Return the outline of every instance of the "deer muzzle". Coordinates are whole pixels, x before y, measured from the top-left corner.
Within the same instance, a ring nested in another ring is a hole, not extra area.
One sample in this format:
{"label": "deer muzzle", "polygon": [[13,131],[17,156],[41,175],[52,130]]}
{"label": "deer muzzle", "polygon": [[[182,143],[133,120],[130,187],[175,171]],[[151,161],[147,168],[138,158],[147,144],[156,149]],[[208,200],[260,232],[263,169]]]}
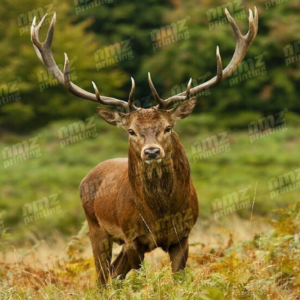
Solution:
{"label": "deer muzzle", "polygon": [[143,147],[141,153],[141,157],[145,162],[149,164],[152,163],[160,163],[163,158],[165,157],[165,153],[163,149],[160,145],[156,144],[150,144]]}

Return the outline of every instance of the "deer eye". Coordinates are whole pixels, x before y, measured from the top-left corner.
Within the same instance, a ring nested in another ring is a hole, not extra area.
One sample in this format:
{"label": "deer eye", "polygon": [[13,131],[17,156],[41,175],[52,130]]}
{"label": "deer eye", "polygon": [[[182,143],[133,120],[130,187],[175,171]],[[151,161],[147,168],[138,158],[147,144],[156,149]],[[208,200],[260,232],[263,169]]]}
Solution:
{"label": "deer eye", "polygon": [[131,136],[135,136],[136,135],[134,131],[131,129],[129,129],[128,132]]}
{"label": "deer eye", "polygon": [[171,131],[172,127],[171,126],[167,126],[165,130],[165,133],[167,133]]}

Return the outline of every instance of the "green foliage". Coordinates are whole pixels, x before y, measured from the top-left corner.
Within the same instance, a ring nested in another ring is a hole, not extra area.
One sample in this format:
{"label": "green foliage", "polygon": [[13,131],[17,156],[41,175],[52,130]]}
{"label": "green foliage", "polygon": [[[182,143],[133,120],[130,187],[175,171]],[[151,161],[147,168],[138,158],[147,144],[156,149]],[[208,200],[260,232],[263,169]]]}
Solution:
{"label": "green foliage", "polygon": [[28,0],[19,5],[19,1],[13,1],[5,0],[3,4],[7,9],[0,9],[1,28],[0,45],[1,49],[0,64],[0,81],[1,91],[6,97],[5,87],[11,90],[12,82],[18,80],[17,86],[20,96],[20,100],[1,105],[0,117],[1,115],[0,127],[7,129],[22,132],[41,127],[53,119],[74,118],[83,118],[92,114],[96,107],[90,102],[79,99],[68,93],[46,70],[35,54],[30,38],[30,27],[34,14],[39,20],[46,11],[50,10],[41,31],[40,41],[43,41],[53,14],[56,10],[57,20],[54,39],[52,45],[54,57],[62,70],[64,59],[64,51],[69,55],[71,79],[85,89],[93,91],[91,81],[93,80],[101,85],[101,93],[109,94],[112,89],[115,97],[121,97],[125,95],[119,89],[126,79],[123,71],[118,69],[107,72],[96,72],[94,52],[100,48],[94,33],[85,31],[92,22],[91,18],[75,24],[76,18],[72,17],[73,5],[67,4],[60,1],[54,1],[54,5],[43,0]]}
{"label": "green foliage", "polygon": [[[277,217],[270,221],[274,230],[265,234],[259,234],[252,240],[234,244],[230,247],[221,251],[218,255],[207,255],[196,268],[188,268],[173,275],[169,263],[158,270],[145,261],[140,270],[131,271],[125,280],[114,279],[109,282],[106,287],[95,288],[92,275],[94,269],[90,259],[84,257],[81,252],[74,250],[85,247],[86,241],[84,234],[86,230],[85,224],[79,233],[73,237],[67,248],[65,259],[55,258],[46,272],[30,266],[22,260],[15,264],[5,264],[0,272],[2,293],[2,299],[17,298],[26,299],[65,299],[70,296],[74,299],[173,299],[180,299],[222,300],[255,299],[262,300],[269,299],[280,300],[278,299],[293,300],[298,298],[300,291],[300,244],[299,240],[300,224],[300,202],[286,209],[277,210]],[[292,228],[287,232],[286,222],[292,224]],[[189,263],[197,261],[196,257],[190,257]],[[69,251],[70,245],[77,246]],[[18,269],[22,263],[23,272]],[[199,257],[204,254],[199,253]]]}
{"label": "green foliage", "polygon": [[[259,32],[245,59],[248,67],[262,57],[267,73],[234,84],[230,79],[199,97],[196,113],[178,125],[177,130],[186,149],[191,166],[192,176],[200,202],[200,217],[203,222],[212,223],[212,201],[249,185],[253,187],[250,199],[254,199],[254,186],[258,185],[253,214],[270,217],[272,208],[277,207],[279,216],[269,221],[273,228],[270,233],[257,235],[254,240],[235,243],[229,248],[218,250],[212,248],[204,260],[197,257],[193,263],[201,262],[196,269],[191,267],[173,276],[169,264],[157,271],[145,262],[140,271],[131,272],[125,281],[112,280],[106,289],[96,290],[93,285],[95,274],[91,257],[83,256],[87,244],[86,227],[71,239],[64,254],[44,271],[26,263],[25,258],[42,244],[42,239],[48,238],[57,230],[65,235],[76,233],[85,218],[79,198],[78,186],[82,178],[99,162],[114,157],[127,156],[126,134],[119,129],[110,127],[101,120],[97,121],[97,138],[88,138],[62,148],[57,133],[64,127],[95,114],[96,104],[73,97],[48,75],[32,48],[29,32],[33,16],[37,14],[38,20],[49,10],[40,36],[43,41],[53,11],[58,12],[53,48],[54,57],[62,70],[64,51],[68,54],[74,68],[72,80],[83,88],[92,91],[91,80],[96,81],[101,94],[126,99],[130,88],[130,76],[134,77],[137,85],[136,98],[139,105],[149,106],[152,100],[146,74],[149,70],[161,96],[167,97],[183,89],[191,76],[198,85],[201,76],[212,77],[215,73],[215,47],[219,44],[224,66],[230,61],[234,50],[235,40],[229,24],[223,24],[210,30],[208,16],[210,10],[234,3],[222,0],[197,1],[193,0],[146,1],[105,1],[99,6],[76,14],[76,1],[23,0],[2,0],[0,11],[0,102],[1,150],[41,134],[39,141],[41,157],[22,161],[0,172],[1,197],[0,212],[6,211],[1,217],[0,248],[4,258],[12,243],[29,242],[32,248],[19,250],[20,258],[16,264],[0,263],[0,299],[199,299],[203,300],[238,299],[296,299],[300,294],[299,237],[299,205],[286,207],[299,200],[297,189],[271,199],[268,184],[270,179],[296,169],[300,159],[299,138],[299,118],[300,106],[297,91],[299,76],[299,61],[286,65],[284,49],[286,45],[291,45],[300,40],[300,34],[298,18],[300,6],[297,0],[279,2],[267,9],[267,4],[275,1],[256,0],[242,3],[246,11],[256,5],[259,12]],[[249,123],[271,113],[287,110],[285,116],[289,131],[272,134],[251,144],[246,131]],[[231,151],[195,162],[192,147],[193,143],[218,134],[228,131]],[[94,52],[129,39],[134,59],[126,59],[97,71]],[[57,193],[60,209],[58,213],[38,219],[25,225],[23,206]],[[151,33],[186,19],[189,38],[171,43],[154,51]],[[236,20],[244,34],[248,28],[247,17]],[[237,212],[241,217],[249,217],[252,211],[243,209]],[[15,102],[12,97],[15,83],[19,94]],[[234,76],[243,75],[242,67]]]}
{"label": "green foliage", "polygon": [[[108,125],[99,118],[95,116],[95,127],[98,135],[94,138],[86,138],[80,141],[61,147],[59,136],[59,130],[79,121],[72,120],[55,122],[41,130],[25,135],[4,134],[0,143],[0,148],[4,149],[25,141],[33,137],[41,135],[38,141],[41,156],[16,163],[9,166],[0,173],[0,182],[3,199],[0,203],[0,211],[5,210],[3,217],[4,225],[13,235],[14,241],[32,240],[30,232],[41,238],[47,237],[54,229],[66,234],[74,233],[85,218],[79,195],[79,184],[91,169],[104,160],[119,157],[127,157],[127,135],[124,130]],[[249,196],[253,201],[255,186],[257,181],[257,193],[254,209],[254,215],[269,215],[274,207],[284,207],[298,200],[298,188],[271,199],[268,181],[272,178],[296,170],[300,157],[298,128],[290,126],[290,117],[286,116],[288,130],[284,132],[277,132],[258,140],[251,144],[248,133],[239,129],[242,127],[247,128],[249,119],[260,117],[256,115],[246,118],[249,112],[233,119],[225,117],[218,121],[216,116],[203,114],[199,117],[194,114],[176,125],[176,129],[185,148],[190,162],[192,177],[199,198],[201,220],[212,218],[214,212],[212,206],[213,200],[238,191],[250,185]],[[222,153],[196,161],[193,149],[193,143],[217,135],[227,130],[230,144],[230,152]],[[61,209],[56,213],[25,224],[25,217],[22,206],[57,193],[57,200]],[[250,213],[248,208],[236,211],[240,216],[248,218]],[[244,126],[242,120],[246,120]]]}
{"label": "green foliage", "polygon": [[[130,76],[135,78],[137,87],[136,99],[139,104],[148,107],[152,102],[146,74],[150,70],[160,95],[167,97],[183,89],[191,76],[194,80],[194,84],[199,84],[202,76],[209,78],[215,74],[215,47],[219,45],[225,67],[234,52],[235,40],[230,24],[224,24],[211,28],[210,11],[222,11],[223,0],[206,1],[200,4],[196,0],[162,2],[157,0],[146,1],[96,1],[103,4],[91,8],[87,7],[95,2],[68,1],[24,0],[20,6],[18,0],[4,0],[1,5],[0,16],[0,45],[1,49],[0,64],[0,95],[7,97],[6,89],[17,79],[20,98],[16,103],[11,100],[0,106],[0,124],[2,128],[22,132],[38,128],[52,120],[70,118],[87,118],[94,110],[96,105],[70,95],[63,87],[56,84],[53,78],[48,76],[32,48],[29,31],[33,15],[37,15],[38,19],[49,10],[47,19],[42,29],[42,40],[53,12],[57,11],[57,21],[53,46],[54,57],[62,69],[63,53],[67,52],[74,68],[73,81],[85,89],[92,91],[91,80],[97,82],[101,94],[127,99],[131,83]],[[245,14],[236,20],[244,33],[248,30],[247,9],[257,5],[260,17],[258,35],[245,59],[245,63],[236,74],[216,88],[199,97],[198,111],[207,111],[231,116],[235,112],[253,111],[265,115],[286,109],[298,113],[300,109],[297,93],[297,82],[299,78],[299,61],[286,65],[284,51],[285,45],[292,45],[300,39],[300,34],[298,22],[299,4],[297,0],[283,1],[267,8],[267,3],[275,1],[260,0],[241,3],[240,8]],[[133,59],[122,59],[117,63],[97,71],[95,52],[99,50],[116,44],[121,45],[123,40],[129,40],[133,55]],[[185,27],[188,32],[188,39],[180,39],[165,46],[154,49],[153,31],[158,30],[163,35],[165,29],[181,21],[186,20]],[[246,73],[247,69],[256,64],[260,56],[266,67],[266,74],[253,77],[232,85],[230,80]],[[226,4],[234,15],[237,9],[234,1]],[[218,22],[223,16],[213,21]]]}
{"label": "green foliage", "polygon": [[[246,65],[251,71],[251,64],[258,66],[259,58],[265,65],[267,74],[257,76],[232,84],[231,79],[243,76],[248,72],[243,71],[243,66],[227,80],[204,96],[199,96],[198,110],[212,111],[232,114],[236,111],[245,110],[254,110],[266,114],[277,112],[286,108],[299,113],[300,109],[297,93],[297,80],[299,80],[299,61],[286,66],[284,48],[288,44],[292,44],[300,39],[299,25],[296,19],[300,9],[299,1],[295,0],[288,1],[248,1],[241,2],[245,12],[244,18],[237,18],[236,21],[244,35],[248,29],[248,9],[257,6],[259,15],[259,28],[258,33],[245,58]],[[235,37],[229,24],[216,25],[210,30],[209,26],[213,22],[218,20],[208,21],[209,11],[213,10],[222,9],[221,5],[227,4],[233,15],[237,13],[236,2],[230,2],[221,0],[207,1],[200,4],[196,0],[178,1],[174,9],[165,14],[165,23],[169,24],[187,18],[186,24],[191,38],[176,42],[160,49],[145,61],[140,70],[144,73],[150,69],[155,76],[159,93],[168,98],[174,85],[186,83],[191,76],[199,84],[198,78],[210,72],[209,78],[216,73],[215,48],[219,45],[224,67],[229,62],[234,51],[235,43]],[[266,3],[274,4],[267,10]]]}

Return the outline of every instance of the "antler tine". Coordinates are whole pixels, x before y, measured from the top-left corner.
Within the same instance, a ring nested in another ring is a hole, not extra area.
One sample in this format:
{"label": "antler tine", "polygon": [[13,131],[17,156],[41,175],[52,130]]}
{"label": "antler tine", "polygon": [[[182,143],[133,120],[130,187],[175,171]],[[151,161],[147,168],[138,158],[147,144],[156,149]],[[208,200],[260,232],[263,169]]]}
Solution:
{"label": "antler tine", "polygon": [[44,43],[46,47],[50,48],[51,47],[54,34],[54,30],[56,22],[56,13],[54,12],[49,28],[47,34],[46,39]]}
{"label": "antler tine", "polygon": [[215,84],[217,84],[222,81],[223,75],[223,69],[221,56],[219,51],[219,47],[217,46],[216,50],[217,66],[217,78],[215,82]]}
{"label": "antler tine", "polygon": [[[225,13],[230,24],[233,30],[234,34],[236,38],[236,47],[232,58],[230,62],[224,70],[222,68],[222,62],[218,46],[216,55],[217,57],[217,75],[208,81],[191,89],[190,91],[190,95],[193,96],[199,93],[216,85],[223,80],[227,78],[236,70],[238,66],[244,58],[247,52],[257,33],[258,29],[258,13],[256,7],[254,7],[254,16],[251,8],[249,11],[249,30],[247,34],[243,36],[239,28],[227,9],[225,9]],[[176,102],[184,101],[187,97],[187,92],[182,92],[163,101],[165,103],[159,106],[162,107],[166,107]]]}
{"label": "antler tine", "polygon": [[[254,22],[252,10],[250,8],[249,11],[249,30],[248,32],[244,37],[241,33],[240,35],[236,37],[237,41],[235,51],[233,56],[230,62],[227,67],[223,70],[223,79],[225,79],[229,77],[237,68],[244,58],[248,50],[256,35],[258,27],[258,16],[256,6],[255,9],[255,20]],[[229,12],[227,11],[226,15],[233,29],[236,24],[232,18]]]}
{"label": "antler tine", "polygon": [[237,39],[238,39],[243,36],[242,35],[242,34],[238,26],[227,9],[226,7],[225,10],[224,9],[227,18],[230,24],[231,25],[236,38]]}
{"label": "antler tine", "polygon": [[[54,34],[54,30],[56,21],[56,14],[54,13],[53,17],[50,24],[45,41],[42,43],[39,39],[39,31],[46,17],[46,14],[42,19],[36,27],[36,18],[34,17],[31,28],[31,39],[36,53],[38,57],[41,61],[52,74],[56,78],[60,84],[64,85],[72,94],[78,97],[95,102],[99,102],[105,105],[119,106],[123,108],[128,112],[129,110],[129,105],[126,101],[109,97],[103,96],[100,97],[99,92],[95,94],[86,91],[75,84],[70,80],[69,67],[69,60],[67,54],[65,54],[64,72],[62,72],[57,65],[53,57],[51,46]],[[136,109],[136,107],[134,106],[131,108]],[[97,86],[95,90],[98,91]]]}
{"label": "antler tine", "polygon": [[190,90],[192,81],[192,79],[191,77],[187,85],[186,94],[186,99],[184,100],[187,100],[191,98]]}
{"label": "antler tine", "polygon": [[129,108],[129,111],[133,111],[138,109],[134,104],[134,100],[135,86],[135,82],[133,78],[131,77],[132,86],[131,89],[129,96],[128,104]]}
{"label": "antler tine", "polygon": [[106,105],[110,105],[119,106],[125,109],[125,111],[129,113],[130,111],[128,103],[126,101],[118,100],[118,102],[115,101],[118,99],[114,99],[112,98],[108,99],[108,97],[106,97],[100,96],[100,94],[96,85],[92,80],[92,83],[95,90],[96,100],[102,104]]}
{"label": "antler tine", "polygon": [[65,57],[64,72],[64,84],[67,89],[71,88],[70,87],[70,83],[69,68],[69,61],[68,57],[66,53],[64,53]]}
{"label": "antler tine", "polygon": [[[190,90],[187,89],[186,92],[183,92],[167,99],[165,100],[161,100],[164,102],[164,106],[160,106],[160,108],[167,107],[175,103],[176,102],[182,102],[186,100],[191,98],[194,95],[200,92],[195,92],[195,88],[196,89],[201,86],[198,86]],[[223,76],[223,72],[222,61],[219,51],[219,47],[217,46],[216,50],[217,66],[217,76],[213,77],[214,81],[211,82],[209,87],[212,87],[222,81]],[[190,84],[191,82],[191,78],[189,83]],[[203,88],[206,89],[208,88]]]}
{"label": "antler tine", "polygon": [[161,98],[160,97],[156,90],[151,78],[150,72],[148,72],[148,79],[150,88],[152,93],[154,97],[154,98],[158,104],[159,109],[161,107],[165,107],[166,105],[165,101]]}
{"label": "antler tine", "polygon": [[105,103],[101,97],[98,89],[95,83],[92,81],[93,88],[94,88],[97,101],[102,104],[106,104]]}
{"label": "antler tine", "polygon": [[43,64],[44,64],[41,54],[39,50],[40,46],[41,48],[41,44],[39,41],[39,31],[47,15],[46,13],[43,18],[41,20],[37,26],[36,25],[36,17],[33,18],[31,29],[31,40],[33,44],[34,49],[38,57]]}
{"label": "antler tine", "polygon": [[39,31],[47,15],[46,13],[40,21],[38,25],[36,27],[36,17],[33,18],[31,29],[31,34],[32,42],[36,42],[33,44],[39,44],[40,46],[39,37]]}
{"label": "antler tine", "polygon": [[247,41],[251,43],[254,39],[257,33],[258,20],[257,15],[257,10],[255,6],[254,13],[255,11],[255,15],[253,18],[253,13],[251,9],[249,9],[249,30],[246,36]]}

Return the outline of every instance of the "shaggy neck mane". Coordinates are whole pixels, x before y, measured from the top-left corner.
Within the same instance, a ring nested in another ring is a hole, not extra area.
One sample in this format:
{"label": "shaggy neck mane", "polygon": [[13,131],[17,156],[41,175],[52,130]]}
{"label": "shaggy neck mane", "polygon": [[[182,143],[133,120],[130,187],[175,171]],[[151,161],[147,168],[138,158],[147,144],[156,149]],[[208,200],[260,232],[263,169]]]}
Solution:
{"label": "shaggy neck mane", "polygon": [[180,200],[189,191],[190,185],[190,170],[188,161],[184,150],[176,133],[173,132],[171,138],[171,153],[166,153],[166,156],[161,163],[157,163],[147,164],[141,160],[140,156],[136,155],[133,149],[129,145],[129,165],[128,172],[129,178],[137,204],[143,204],[147,206],[152,210],[160,214],[168,212],[175,204],[176,200]]}

